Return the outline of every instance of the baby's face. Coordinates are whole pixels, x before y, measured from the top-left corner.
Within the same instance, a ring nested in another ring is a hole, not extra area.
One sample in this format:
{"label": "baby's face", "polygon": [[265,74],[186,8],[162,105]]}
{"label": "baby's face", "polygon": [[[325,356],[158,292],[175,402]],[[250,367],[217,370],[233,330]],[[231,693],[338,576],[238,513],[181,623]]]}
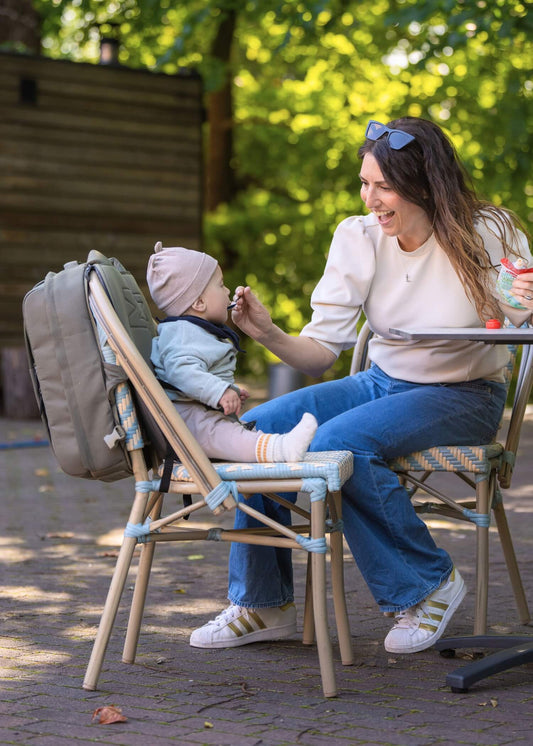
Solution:
{"label": "baby's face", "polygon": [[206,306],[205,318],[216,323],[225,323],[228,315],[228,306],[230,302],[230,291],[224,284],[224,280],[222,271],[218,265],[202,295]]}

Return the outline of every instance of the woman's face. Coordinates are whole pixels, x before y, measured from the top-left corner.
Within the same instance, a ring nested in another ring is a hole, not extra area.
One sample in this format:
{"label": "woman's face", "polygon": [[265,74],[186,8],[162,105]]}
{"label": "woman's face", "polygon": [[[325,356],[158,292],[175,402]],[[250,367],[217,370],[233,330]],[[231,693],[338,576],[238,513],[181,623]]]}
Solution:
{"label": "woman's face", "polygon": [[389,186],[383,175],[376,159],[371,153],[367,153],[363,158],[360,175],[361,181],[361,196],[368,210],[376,215],[382,231],[388,236],[396,236],[402,249],[406,251],[413,251],[426,242],[432,232],[432,227],[426,212],[419,206],[403,198]]}

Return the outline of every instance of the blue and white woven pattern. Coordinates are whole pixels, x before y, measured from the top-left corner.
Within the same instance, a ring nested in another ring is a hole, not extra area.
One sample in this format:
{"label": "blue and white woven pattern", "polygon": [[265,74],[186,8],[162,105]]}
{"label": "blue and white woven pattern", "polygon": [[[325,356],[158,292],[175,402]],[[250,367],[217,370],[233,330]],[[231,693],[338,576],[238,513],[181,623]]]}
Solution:
{"label": "blue and white woven pattern", "polygon": [[[267,478],[274,479],[291,479],[319,477],[326,480],[328,491],[338,491],[351,475],[353,471],[353,457],[350,451],[331,451],[325,452],[307,453],[302,462],[270,463],[213,462],[213,467],[223,480],[251,480]],[[184,466],[178,463],[174,465],[172,479],[179,481],[193,481]]]}
{"label": "blue and white woven pattern", "polygon": [[129,385],[125,383],[120,383],[117,387],[115,393],[115,400],[121,423],[126,435],[126,445],[128,450],[134,450],[142,448],[144,444],[130,390]]}
{"label": "blue and white woven pattern", "polygon": [[497,442],[483,446],[444,446],[423,450],[404,457],[399,457],[389,462],[389,467],[395,471],[437,471],[468,472],[480,474],[489,474],[492,468],[491,461],[500,458],[503,453],[503,446]]}

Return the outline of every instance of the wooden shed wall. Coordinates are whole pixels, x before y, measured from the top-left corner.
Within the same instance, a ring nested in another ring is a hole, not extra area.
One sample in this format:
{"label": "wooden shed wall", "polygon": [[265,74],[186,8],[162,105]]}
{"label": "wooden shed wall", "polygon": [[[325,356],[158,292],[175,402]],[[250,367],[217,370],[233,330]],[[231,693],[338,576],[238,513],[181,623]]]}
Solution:
{"label": "wooden shed wall", "polygon": [[116,257],[132,272],[145,290],[145,266],[156,240],[162,240],[164,244],[200,248],[202,212],[202,126],[203,114],[201,78],[191,73],[169,76],[124,68],[66,62],[37,57],[0,53],[0,347],[22,345],[21,301],[25,293],[49,271],[59,271],[67,260],[84,261],[91,248]]}

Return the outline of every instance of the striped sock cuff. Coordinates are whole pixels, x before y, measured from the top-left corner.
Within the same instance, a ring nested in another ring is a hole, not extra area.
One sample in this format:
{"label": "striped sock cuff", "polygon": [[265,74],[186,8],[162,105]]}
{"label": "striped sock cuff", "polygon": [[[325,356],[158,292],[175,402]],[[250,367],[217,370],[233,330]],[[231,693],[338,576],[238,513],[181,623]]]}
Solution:
{"label": "striped sock cuff", "polygon": [[258,439],[256,443],[256,458],[258,463],[264,463],[269,461],[268,454],[268,448],[269,442],[272,436],[271,434],[261,434]]}

